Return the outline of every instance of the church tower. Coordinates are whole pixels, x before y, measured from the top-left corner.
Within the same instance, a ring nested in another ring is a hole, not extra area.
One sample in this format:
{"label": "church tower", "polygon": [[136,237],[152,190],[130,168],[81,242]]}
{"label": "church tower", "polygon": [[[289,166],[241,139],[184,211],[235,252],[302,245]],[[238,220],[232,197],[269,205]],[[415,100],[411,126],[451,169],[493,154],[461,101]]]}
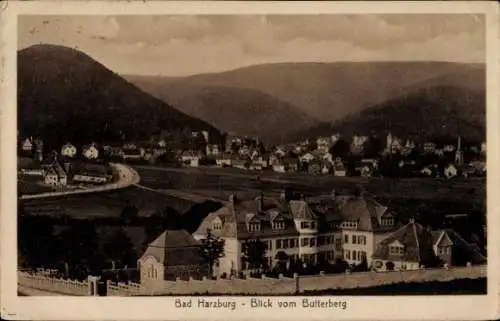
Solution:
{"label": "church tower", "polygon": [[389,132],[386,139],[386,150],[390,152],[392,148],[392,144],[393,142],[392,138],[392,134]]}
{"label": "church tower", "polygon": [[461,136],[458,136],[457,142],[457,146],[455,154],[455,163],[460,166],[463,165],[463,152],[461,146]]}

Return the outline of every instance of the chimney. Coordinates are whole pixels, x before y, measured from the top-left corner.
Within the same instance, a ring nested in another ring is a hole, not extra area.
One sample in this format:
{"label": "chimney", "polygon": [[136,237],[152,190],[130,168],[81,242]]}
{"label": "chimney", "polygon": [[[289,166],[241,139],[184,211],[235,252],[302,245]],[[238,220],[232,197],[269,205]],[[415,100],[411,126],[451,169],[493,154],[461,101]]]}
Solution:
{"label": "chimney", "polygon": [[237,200],[237,196],[236,193],[231,193],[229,197],[229,201],[233,206]]}
{"label": "chimney", "polygon": [[280,194],[280,200],[282,201],[286,201],[287,199],[287,194],[285,190],[282,190]]}
{"label": "chimney", "polygon": [[261,212],[263,211],[264,205],[264,194],[261,192],[260,196],[258,198],[258,211]]}

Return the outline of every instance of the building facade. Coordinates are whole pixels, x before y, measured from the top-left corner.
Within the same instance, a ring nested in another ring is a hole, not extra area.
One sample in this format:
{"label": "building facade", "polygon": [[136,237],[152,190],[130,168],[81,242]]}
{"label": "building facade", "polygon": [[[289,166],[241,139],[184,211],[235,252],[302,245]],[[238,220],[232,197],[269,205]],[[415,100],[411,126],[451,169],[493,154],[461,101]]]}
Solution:
{"label": "building facade", "polygon": [[266,258],[268,267],[272,267],[279,263],[291,264],[298,261],[311,265],[326,261],[332,263],[338,258],[342,258],[350,264],[358,264],[365,261],[371,266],[372,256],[378,243],[394,231],[395,224],[393,212],[377,202],[362,195],[340,196],[334,191],[330,194],[307,198],[288,199],[284,192],[279,198],[261,196],[248,200],[239,200],[235,194],[231,195],[228,205],[208,215],[193,236],[198,240],[206,237],[208,230],[225,240],[225,255],[221,258],[218,266],[214,268],[214,272],[232,274],[249,268],[243,258],[244,243],[257,239],[266,244]]}
{"label": "building facade", "polygon": [[411,219],[408,224],[406,224],[379,243],[373,257],[373,268],[378,271],[401,270],[414,270],[424,267],[457,266],[462,266],[468,263],[475,264],[483,264],[487,259],[482,255],[477,247],[467,242],[457,233],[453,229],[433,230],[425,227]]}
{"label": "building facade", "polygon": [[163,280],[174,280],[178,278],[187,280],[191,277],[196,278],[200,278],[209,274],[209,267],[203,260],[200,254],[200,245],[189,233],[184,230],[167,230],[150,243],[144,253],[138,261],[138,265],[140,270],[140,277],[141,283],[156,282]]}

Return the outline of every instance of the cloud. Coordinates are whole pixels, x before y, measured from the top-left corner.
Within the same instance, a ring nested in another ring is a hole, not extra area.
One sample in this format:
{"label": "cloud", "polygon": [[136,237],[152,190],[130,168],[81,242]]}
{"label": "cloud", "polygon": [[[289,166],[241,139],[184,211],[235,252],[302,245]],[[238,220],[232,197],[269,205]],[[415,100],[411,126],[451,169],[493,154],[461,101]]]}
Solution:
{"label": "cloud", "polygon": [[485,24],[483,15],[396,15],[272,15],[268,16],[250,15],[233,15],[211,16],[207,15],[139,16],[21,16],[19,22],[19,48],[38,43],[53,43],[80,49],[116,72],[132,74],[150,74],[181,75],[225,70],[253,64],[295,61],[318,61],[435,60],[466,62],[483,62],[485,58]]}

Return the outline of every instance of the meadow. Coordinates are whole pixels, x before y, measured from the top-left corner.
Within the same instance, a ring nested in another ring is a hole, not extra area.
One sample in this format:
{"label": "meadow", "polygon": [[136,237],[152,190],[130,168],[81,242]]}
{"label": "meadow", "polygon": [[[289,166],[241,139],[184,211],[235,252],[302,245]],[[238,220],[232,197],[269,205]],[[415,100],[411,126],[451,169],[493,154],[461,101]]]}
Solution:
{"label": "meadow", "polygon": [[35,215],[49,215],[54,216],[61,215],[65,215],[76,218],[113,217],[119,217],[126,206],[135,206],[138,211],[138,216],[148,216],[169,206],[181,212],[185,212],[195,204],[192,202],[178,199],[150,191],[146,191],[136,187],[130,187],[122,189],[108,192],[75,195],[69,195],[62,197],[54,197],[21,201],[26,212]]}
{"label": "meadow", "polygon": [[484,179],[466,179],[460,178],[452,179],[412,178],[390,179],[392,178],[339,177],[324,175],[317,176],[299,173],[247,172],[233,169],[199,168],[173,169],[146,167],[136,167],[141,177],[141,185],[156,189],[172,189],[195,190],[202,194],[208,192],[213,197],[217,196],[225,200],[232,191],[254,194],[261,191],[275,193],[287,188],[306,194],[327,193],[333,190],[348,193],[353,191],[357,186],[361,186],[368,192],[380,198],[393,199],[407,199],[451,201],[463,201],[465,196],[470,202],[484,204],[486,196],[486,184]]}

